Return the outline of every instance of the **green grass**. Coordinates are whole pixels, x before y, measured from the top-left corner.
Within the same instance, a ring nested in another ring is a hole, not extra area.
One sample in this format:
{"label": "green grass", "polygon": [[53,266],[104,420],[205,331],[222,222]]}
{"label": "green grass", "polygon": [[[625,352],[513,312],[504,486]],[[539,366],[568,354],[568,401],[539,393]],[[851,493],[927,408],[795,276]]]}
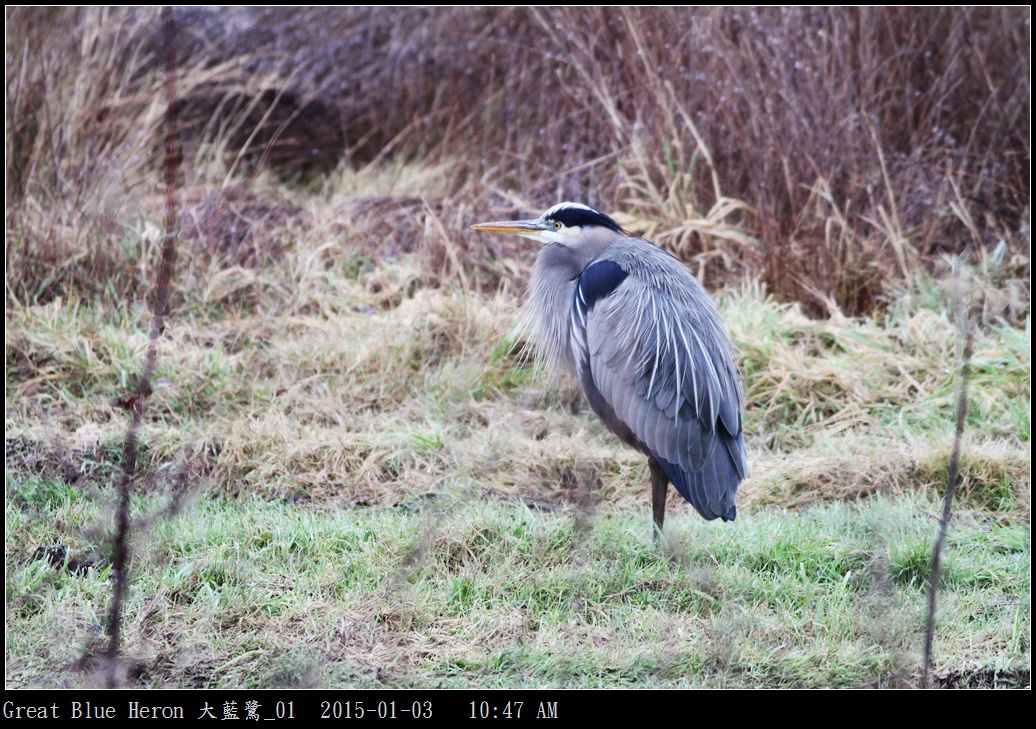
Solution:
{"label": "green grass", "polygon": [[[484,500],[449,494],[415,508],[315,508],[272,501],[202,497],[184,516],[156,522],[136,544],[133,585],[125,616],[127,656],[144,686],[266,687],[292,685],[331,687],[482,687],[877,686],[915,683],[926,599],[924,583],[938,506],[921,497],[819,506],[792,513],[757,513],[724,528],[687,515],[669,520],[666,545],[650,545],[646,511],[609,510],[578,522],[567,513],[539,513],[512,501]],[[8,686],[88,684],[89,674],[52,669],[85,664],[82,655],[97,653],[111,581],[103,568],[76,575],[27,558],[35,545],[66,544],[71,554],[107,548],[89,535],[106,514],[98,500],[46,481],[9,482],[7,556]],[[938,625],[937,666],[971,665],[1028,668],[1030,538],[1028,524],[995,524],[966,511],[953,524]],[[161,507],[154,498],[136,502],[137,516]]]}

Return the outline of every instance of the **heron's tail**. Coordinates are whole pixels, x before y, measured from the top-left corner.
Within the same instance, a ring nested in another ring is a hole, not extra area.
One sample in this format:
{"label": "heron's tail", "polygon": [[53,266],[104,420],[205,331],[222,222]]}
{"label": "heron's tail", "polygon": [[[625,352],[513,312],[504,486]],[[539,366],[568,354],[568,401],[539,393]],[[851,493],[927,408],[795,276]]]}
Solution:
{"label": "heron's tail", "polygon": [[725,521],[733,521],[736,517],[735,497],[737,489],[746,474],[743,439],[740,433],[736,438],[723,433],[721,437],[726,447],[716,447],[711,456],[699,471],[689,471],[663,459],[658,459],[664,471],[680,495],[692,504],[706,520],[721,518]]}

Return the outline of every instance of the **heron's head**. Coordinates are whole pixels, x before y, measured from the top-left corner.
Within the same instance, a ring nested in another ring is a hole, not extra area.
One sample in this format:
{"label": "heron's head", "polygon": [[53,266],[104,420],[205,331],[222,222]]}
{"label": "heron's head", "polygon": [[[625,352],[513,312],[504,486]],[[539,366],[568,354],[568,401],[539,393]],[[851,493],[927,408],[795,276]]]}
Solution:
{"label": "heron's head", "polygon": [[624,236],[625,232],[615,221],[608,216],[583,204],[571,202],[563,202],[548,209],[537,219],[517,221],[491,222],[473,225],[472,228],[489,232],[514,234],[531,238],[546,244],[560,244],[575,249],[591,239],[596,239],[603,236],[612,238]]}

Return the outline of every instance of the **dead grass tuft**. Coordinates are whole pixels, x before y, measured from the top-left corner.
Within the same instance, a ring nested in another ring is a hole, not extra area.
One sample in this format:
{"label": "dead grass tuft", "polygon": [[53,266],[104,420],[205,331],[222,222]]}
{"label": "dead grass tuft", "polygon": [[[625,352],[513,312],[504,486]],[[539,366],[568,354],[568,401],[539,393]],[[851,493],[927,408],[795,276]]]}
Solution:
{"label": "dead grass tuft", "polygon": [[184,239],[193,242],[195,249],[219,269],[234,267],[263,268],[283,257],[291,248],[295,239],[305,233],[303,211],[290,201],[267,194],[262,196],[252,187],[238,185],[213,191],[192,190],[185,193],[184,210],[185,223],[183,234]]}
{"label": "dead grass tuft", "polygon": [[[910,492],[940,493],[945,485],[951,445],[946,439],[895,441],[842,436],[833,437],[793,454],[761,458],[755,463],[753,477],[741,488],[746,509],[770,504],[798,508],[819,502],[856,501],[877,494],[897,496]],[[964,448],[969,455],[961,465],[961,500],[970,507],[995,513],[1009,514],[1027,523],[1030,519],[1031,458],[1027,448],[996,440],[971,440]]]}

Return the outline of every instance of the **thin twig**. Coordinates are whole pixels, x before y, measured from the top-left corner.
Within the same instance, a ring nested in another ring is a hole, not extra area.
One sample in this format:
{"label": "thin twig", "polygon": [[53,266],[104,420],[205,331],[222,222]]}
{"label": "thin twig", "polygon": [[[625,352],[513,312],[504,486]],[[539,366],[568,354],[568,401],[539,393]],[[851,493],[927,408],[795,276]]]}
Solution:
{"label": "thin twig", "polygon": [[970,319],[970,314],[963,292],[957,291],[958,323],[964,334],[964,346],[960,361],[960,372],[955,410],[956,429],[953,449],[949,464],[943,508],[938,536],[934,547],[929,578],[929,601],[926,622],[925,644],[921,682],[922,688],[928,688],[931,665],[931,656],[934,637],[937,589],[940,577],[942,552],[951,515],[953,496],[958,477],[961,446],[967,408],[967,385],[970,374],[970,361],[972,356],[974,335]]}
{"label": "thin twig", "polygon": [[136,474],[139,445],[139,429],[151,389],[151,379],[155,368],[158,340],[164,329],[164,321],[170,300],[172,274],[175,266],[179,216],[176,199],[176,184],[182,159],[182,152],[178,136],[175,74],[176,64],[175,39],[176,29],[171,8],[167,6],[162,9],[162,27],[167,96],[164,182],[166,187],[165,226],[166,230],[161,249],[161,256],[153,304],[153,315],[143,369],[139,378],[132,404],[132,419],[123,445],[122,472],[119,487],[119,502],[113,548],[113,568],[115,587],[109,614],[108,687],[113,688],[118,684],[117,667],[121,634],[122,608],[129,586],[128,566],[129,562],[130,504],[131,487]]}

